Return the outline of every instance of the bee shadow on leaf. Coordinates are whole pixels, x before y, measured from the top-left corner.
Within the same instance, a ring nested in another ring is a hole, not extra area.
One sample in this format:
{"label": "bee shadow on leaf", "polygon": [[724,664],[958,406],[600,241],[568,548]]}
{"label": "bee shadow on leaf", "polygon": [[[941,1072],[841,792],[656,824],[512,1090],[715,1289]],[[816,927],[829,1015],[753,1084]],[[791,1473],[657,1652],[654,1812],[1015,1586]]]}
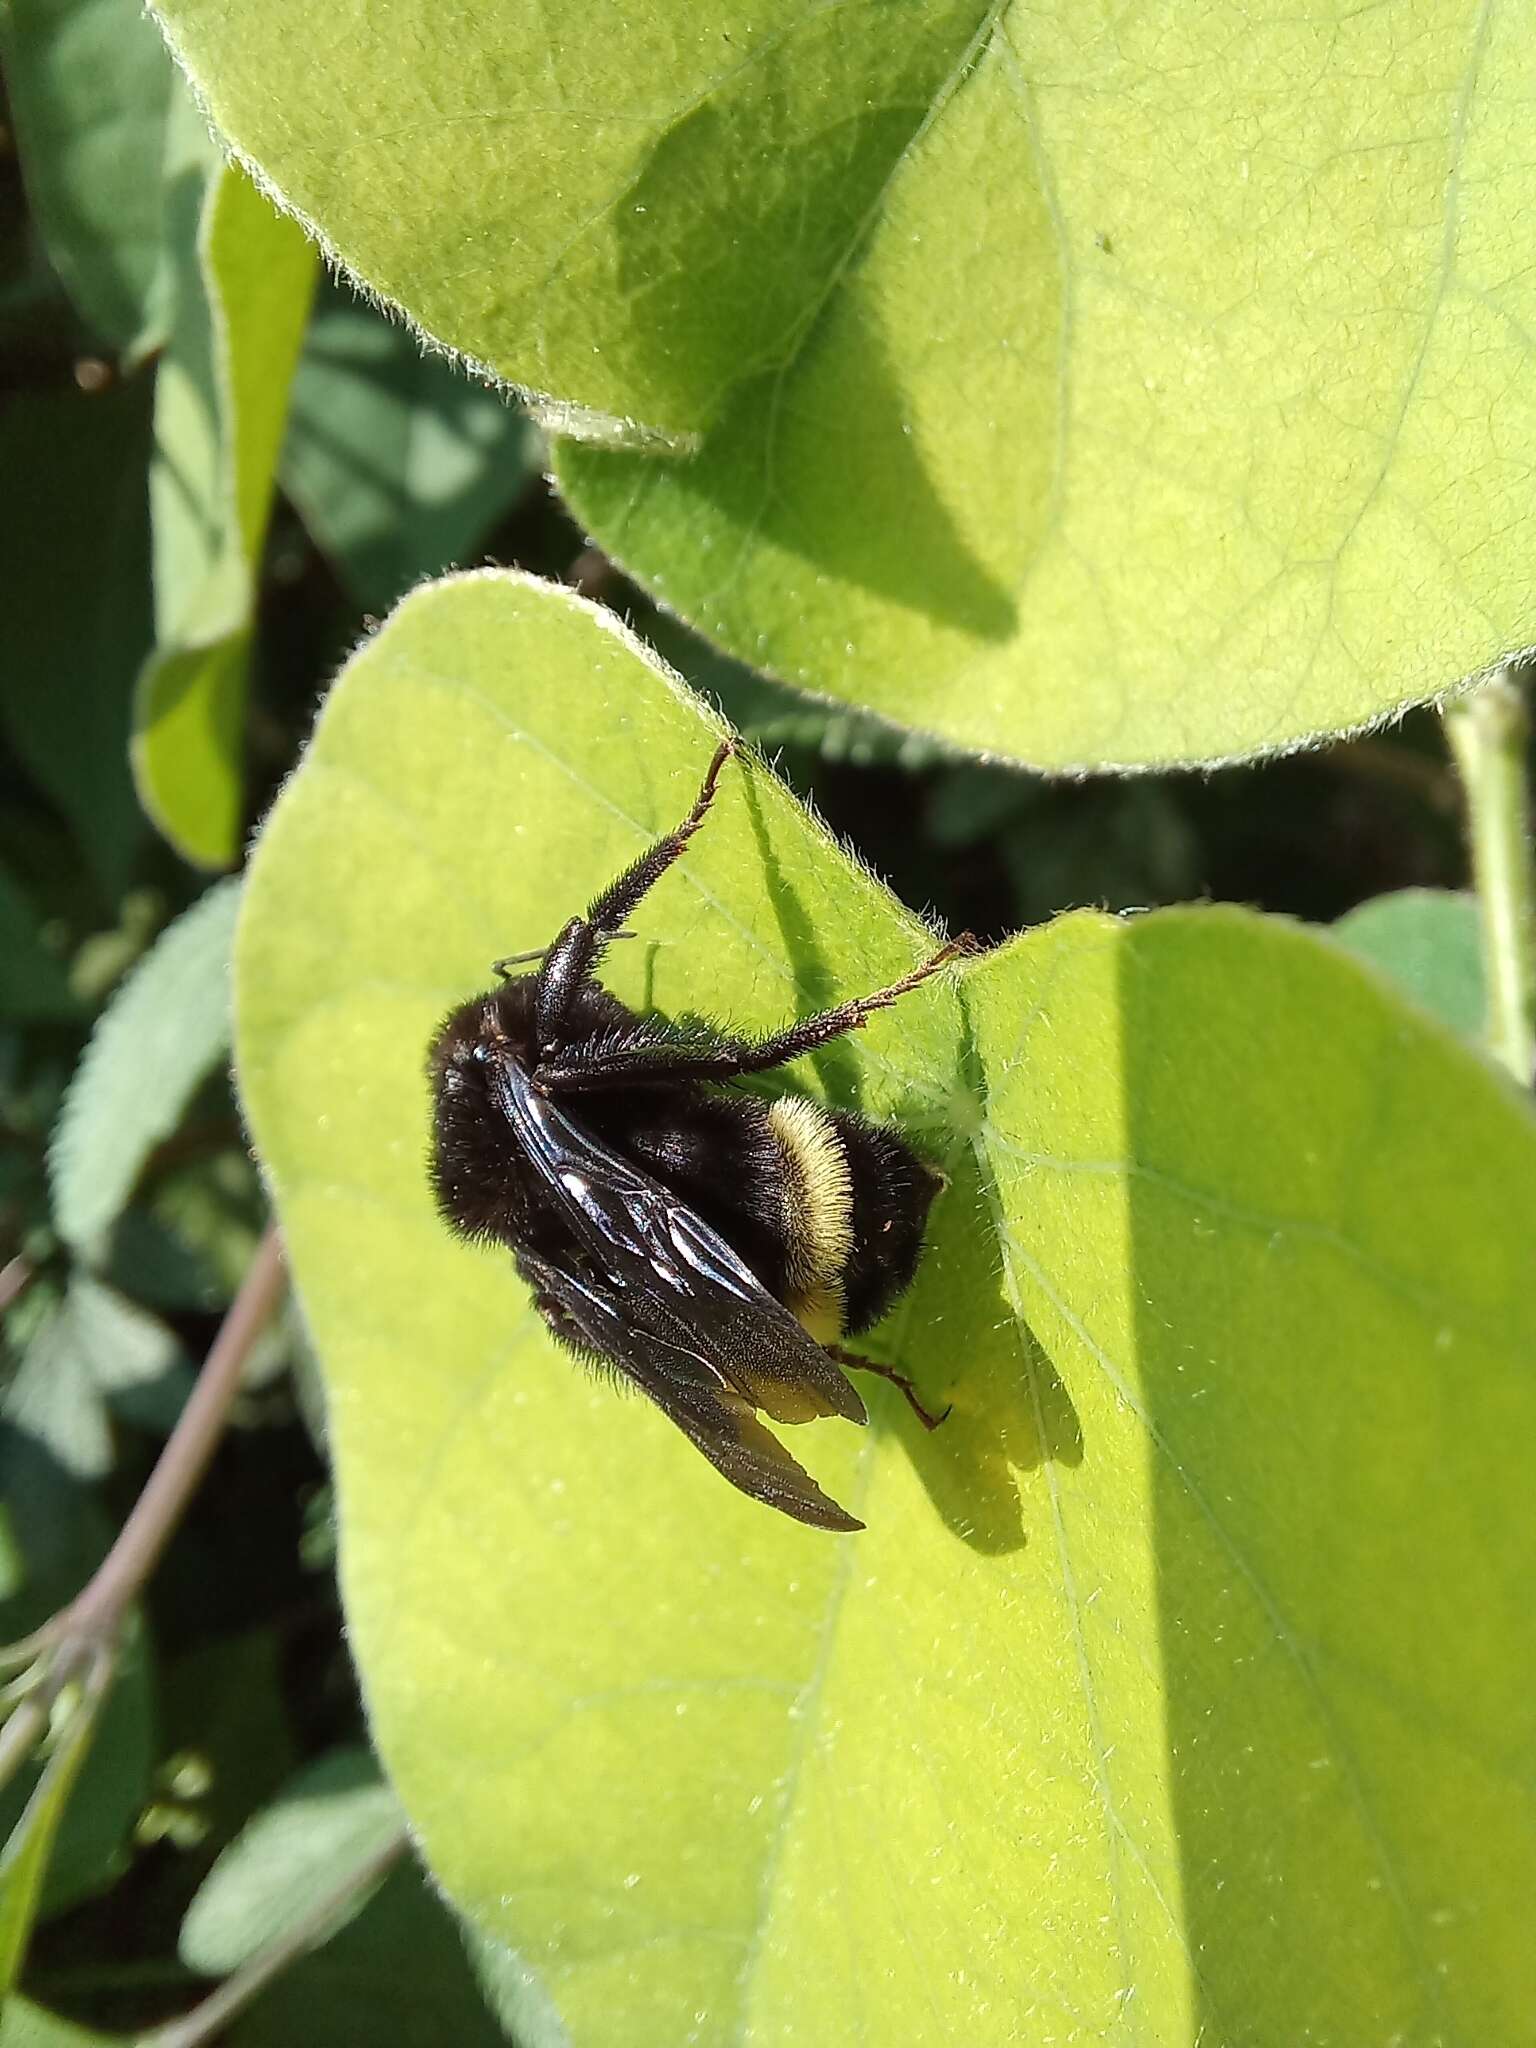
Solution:
{"label": "bee shadow on leaf", "polygon": [[[874,1428],[894,1430],[943,1523],[973,1549],[988,1555],[1018,1551],[1027,1541],[1018,1478],[1048,1460],[1075,1467],[1084,1456],[1080,1425],[1069,1394],[1046,1353],[1006,1296],[999,1233],[1004,1212],[989,1165],[965,1132],[980,1126],[985,1084],[963,989],[959,996],[962,1025],[956,1069],[947,1104],[915,1091],[890,1117],[946,1175],[948,1184],[930,1213],[926,1251],[911,1289],[868,1337],[851,1340],[851,1347],[908,1373],[929,1409],[949,1412],[939,1428],[928,1432],[895,1390],[860,1376]],[[781,940],[808,1008],[834,1003],[847,994],[827,962],[817,927],[773,847],[755,786],[747,783],[746,802]],[[824,1049],[810,1060],[830,1102],[841,1108],[863,1108],[857,1044],[844,1040]]]}
{"label": "bee shadow on leaf", "polygon": [[[1048,1461],[1075,1467],[1084,1457],[1080,1424],[1066,1387],[1033,1332],[1020,1320],[1001,1283],[996,1196],[989,1172],[971,1142],[961,1139],[942,1162],[949,1182],[930,1216],[927,1253],[908,1298],[887,1322],[893,1356],[914,1378],[926,1402],[950,1409],[940,1427],[928,1433],[897,1398],[883,1402],[934,1506],[950,1531],[986,1555],[1018,1551],[1027,1541],[1020,1477]],[[884,1357],[883,1332],[876,1332],[870,1348]]]}

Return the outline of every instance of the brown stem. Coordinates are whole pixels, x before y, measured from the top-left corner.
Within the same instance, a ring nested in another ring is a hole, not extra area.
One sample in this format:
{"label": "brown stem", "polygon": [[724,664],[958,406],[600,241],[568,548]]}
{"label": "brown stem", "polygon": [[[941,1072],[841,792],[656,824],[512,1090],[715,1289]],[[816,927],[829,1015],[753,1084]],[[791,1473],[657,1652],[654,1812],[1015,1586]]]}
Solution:
{"label": "brown stem", "polygon": [[155,1568],[211,1458],[240,1385],[251,1349],[279,1302],[284,1282],[281,1242],[275,1225],[269,1225],[173,1430],[145,1486],[97,1573],[61,1618],[69,1635],[114,1635],[125,1612]]}
{"label": "brown stem", "polygon": [[128,1608],[156,1566],[208,1464],[224,1426],[253,1345],[280,1298],[283,1281],[281,1244],[275,1226],[268,1227],[187,1401],[146,1484],[102,1564],[78,1596],[31,1637],[0,1654],[0,1665],[11,1668],[49,1650],[56,1652],[42,1691],[54,1698],[81,1664],[115,1639]]}
{"label": "brown stem", "polygon": [[30,1261],[22,1254],[17,1254],[0,1267],[0,1313],[9,1308],[23,1293],[35,1277],[35,1270]]}

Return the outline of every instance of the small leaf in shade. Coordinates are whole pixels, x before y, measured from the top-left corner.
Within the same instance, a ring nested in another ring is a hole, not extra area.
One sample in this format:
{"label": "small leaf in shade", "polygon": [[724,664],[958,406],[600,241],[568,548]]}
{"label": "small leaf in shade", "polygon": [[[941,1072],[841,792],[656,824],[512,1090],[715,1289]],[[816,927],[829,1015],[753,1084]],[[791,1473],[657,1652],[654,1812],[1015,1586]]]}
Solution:
{"label": "small leaf in shade", "polygon": [[1469,1039],[1480,1040],[1485,1025],[1485,989],[1476,898],[1464,893],[1410,888],[1378,897],[1345,914],[1330,929],[1353,954],[1377,967],[1426,1008]]}
{"label": "small leaf in shade", "polygon": [[[289,388],[313,291],[315,252],[293,220],[279,214],[237,165],[218,163],[202,184],[195,150],[173,205],[179,262],[171,340],[158,368],[150,491],[154,526],[156,649],[140,675],[134,710],[133,766],[142,800],[158,826],[189,860],[206,867],[230,866],[238,854],[245,801],[243,737],[257,575],[287,411]],[[198,200],[195,231],[188,233],[188,216]]]}
{"label": "small leaf in shade", "polygon": [[[230,2035],[235,2048],[285,2048],[294,2041],[367,2041],[393,2048],[494,2048],[504,2036],[480,1994],[454,1917],[431,1891],[420,1869],[408,1860],[393,1868],[375,1889],[355,1897],[341,1917],[313,1924],[316,1946],[267,1989]],[[401,1836],[404,1816],[367,1750],[335,1750],[302,1770],[224,1851],[195,1897],[183,1923],[179,1953],[188,1966],[209,1975],[224,1975],[312,1915],[354,1871]],[[525,2048],[557,2048],[552,2038],[532,2031],[517,2037]]]}
{"label": "small leaf in shade", "polygon": [[[130,709],[136,672],[151,638],[145,472],[149,442],[146,390],[142,380],[90,397],[78,391],[14,396],[0,410],[0,471],[13,513],[4,523],[4,602],[0,604],[0,720],[18,757],[71,823],[97,884],[114,911],[145,828],[129,767]],[[90,562],[86,572],[80,553],[82,506],[89,506]]]}
{"label": "small leaf in shade", "polygon": [[230,1025],[229,960],[240,884],[235,878],[216,884],[166,930],[107,1005],[70,1085],[52,1142],[50,1169],[57,1225],[63,1236],[78,1249],[94,1249],[126,1202],[152,1149],[175,1130],[189,1101],[228,1048]]}
{"label": "small leaf in shade", "polygon": [[193,1369],[179,1339],[169,1327],[128,1297],[81,1270],[71,1275],[62,1313],[89,1379],[111,1412],[122,1421],[149,1432],[167,1434],[174,1425],[194,1379]]}
{"label": "small leaf in shade", "polygon": [[370,307],[333,289],[316,310],[294,382],[281,479],[315,541],[334,561],[359,604],[380,615],[412,584],[463,561],[539,470],[541,436],[519,410],[441,354],[427,352],[415,335]]}
{"label": "small leaf in shade", "polygon": [[[476,1984],[459,1925],[416,1864],[396,1866],[362,1911],[324,1946],[284,1972],[231,2031],[229,2048],[294,2048],[295,2043],[367,2043],[374,2048],[505,2048],[508,2040]],[[566,2048],[565,2036],[527,2027],[510,2035],[515,2048]]]}
{"label": "small leaf in shade", "polygon": [[[424,1163],[431,1106],[423,1052],[443,1011],[485,986],[491,959],[542,942],[690,805],[719,728],[607,615],[531,579],[486,571],[415,591],[347,665],[253,855],[237,938],[238,1077],[325,1377],[348,1629],[380,1753],[429,1866],[459,1910],[520,1960],[580,2048],[670,2048],[682,2040],[1002,2045],[1060,2036],[1167,2043],[1523,2041],[1536,2000],[1536,1816],[1526,1792],[1536,1741],[1536,1293],[1530,1285],[1536,1118],[1521,1091],[1324,934],[1230,907],[1058,918],[930,985],[782,1083],[907,1127],[948,1173],[914,1289],[873,1339],[950,1417],[927,1434],[889,1388],[870,1388],[871,1424],[796,1428],[792,1449],[868,1527],[828,1538],[733,1492],[658,1412],[571,1369],[502,1251],[454,1244],[435,1211]],[[630,921],[642,936],[604,961],[603,980],[628,1002],[726,1017],[752,1033],[893,978],[933,939],[749,757],[730,767],[707,825]]]}
{"label": "small leaf in shade", "polygon": [[[228,1974],[264,1946],[306,1921],[353,1871],[400,1833],[403,1823],[399,1805],[369,1751],[360,1748],[334,1751],[301,1771],[269,1807],[255,1817],[220,1856],[193,1899],[182,1925],[178,1951],[186,1965],[207,1975]],[[363,1907],[366,1893],[325,1931],[333,1934]]]}
{"label": "small leaf in shade", "polygon": [[150,18],[124,0],[14,0],[0,15],[0,48],[4,51],[8,105],[17,133],[30,206],[42,230],[50,258],[76,304],[104,341],[133,355],[162,339],[157,302],[162,250],[166,124],[172,97],[185,98],[185,88]]}
{"label": "small leaf in shade", "polygon": [[123,1210],[114,1223],[102,1263],[103,1276],[132,1297],[158,1309],[211,1311],[227,1307],[248,1267],[266,1220],[266,1206],[250,1156],[234,1142],[225,1148],[158,1173],[149,1187]]}
{"label": "small leaf in shade", "polygon": [[106,1402],[91,1373],[89,1362],[62,1301],[42,1311],[0,1400],[0,1420],[23,1433],[68,1472],[81,1480],[98,1480],[112,1468],[114,1445]]}

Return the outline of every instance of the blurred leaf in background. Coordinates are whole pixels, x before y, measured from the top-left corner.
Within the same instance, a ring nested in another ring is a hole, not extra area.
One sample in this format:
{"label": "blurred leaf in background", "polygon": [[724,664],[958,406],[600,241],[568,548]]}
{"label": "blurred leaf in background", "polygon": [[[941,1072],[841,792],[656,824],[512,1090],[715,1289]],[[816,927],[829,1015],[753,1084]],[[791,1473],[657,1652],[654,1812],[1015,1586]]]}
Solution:
{"label": "blurred leaf in background", "polygon": [[1341,918],[1332,929],[1356,956],[1380,968],[1425,1007],[1466,1038],[1475,1042],[1481,1038],[1485,1022],[1485,989],[1476,899],[1468,894],[1444,891],[1404,890],[1377,897]]}
{"label": "blurred leaf in background", "polygon": [[132,363],[165,340],[168,316],[164,233],[166,136],[173,109],[189,104],[187,89],[150,17],[122,0],[14,0],[0,15],[0,45],[10,106],[26,168],[30,203],[56,270],[100,341]]}
{"label": "blurred leaf in background", "polygon": [[237,858],[247,802],[245,751],[248,670],[261,562],[292,378],[313,293],[316,253],[296,223],[276,210],[239,166],[221,161],[194,113],[195,130],[175,173],[171,210],[175,224],[171,334],[157,374],[154,454],[150,469],[157,647],[137,682],[132,760],[144,806],[180,851],[200,867],[230,866]]}
{"label": "blurred leaf in background", "polygon": [[543,462],[542,437],[515,405],[342,287],[330,286],[320,298],[294,383],[281,478],[317,545],[332,560],[359,607],[379,617],[421,577],[465,564],[485,535],[518,499]]}

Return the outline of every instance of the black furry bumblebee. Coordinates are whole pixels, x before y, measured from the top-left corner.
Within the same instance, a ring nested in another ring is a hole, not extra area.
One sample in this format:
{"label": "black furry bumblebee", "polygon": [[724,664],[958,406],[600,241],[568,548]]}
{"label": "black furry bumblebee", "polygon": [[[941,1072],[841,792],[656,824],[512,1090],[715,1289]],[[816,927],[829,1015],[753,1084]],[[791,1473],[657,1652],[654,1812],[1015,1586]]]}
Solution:
{"label": "black furry bumblebee", "polygon": [[[503,985],[451,1011],[429,1055],[435,1094],[433,1189],[445,1222],[467,1240],[505,1244],[556,1339],[642,1389],[737,1488],[805,1523],[843,1531],[863,1526],[830,1499],[758,1419],[758,1410],[782,1424],[835,1415],[864,1424],[867,1410],[840,1366],[865,1368],[896,1381],[924,1423],[934,1424],[901,1374],[838,1350],[835,1339],[873,1325],[912,1279],[940,1177],[892,1130],[795,1095],[767,1101],[725,1085],[776,1068],[849,1032],[931,976],[966,945],[955,941],[897,983],[754,1042],[701,1024],[634,1014],[594,979],[600,954],[702,824],[735,741],[718,747],[692,810],[676,830],[650,847],[544,950],[495,963]],[[510,977],[505,970],[534,959],[538,971]]]}

